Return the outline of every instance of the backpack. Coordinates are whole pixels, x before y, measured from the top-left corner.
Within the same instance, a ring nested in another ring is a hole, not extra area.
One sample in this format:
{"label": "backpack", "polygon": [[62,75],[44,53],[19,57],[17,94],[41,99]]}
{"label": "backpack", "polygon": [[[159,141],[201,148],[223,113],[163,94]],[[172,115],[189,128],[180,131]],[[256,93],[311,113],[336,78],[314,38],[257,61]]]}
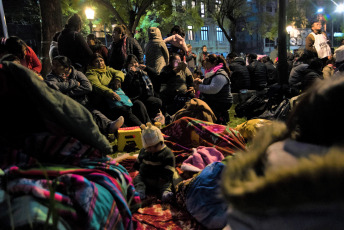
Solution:
{"label": "backpack", "polygon": [[240,118],[243,117],[247,117],[247,119],[252,119],[250,118],[258,116],[261,114],[265,111],[266,106],[267,102],[261,97],[254,95],[253,95],[246,101],[237,105],[235,108],[236,116]]}

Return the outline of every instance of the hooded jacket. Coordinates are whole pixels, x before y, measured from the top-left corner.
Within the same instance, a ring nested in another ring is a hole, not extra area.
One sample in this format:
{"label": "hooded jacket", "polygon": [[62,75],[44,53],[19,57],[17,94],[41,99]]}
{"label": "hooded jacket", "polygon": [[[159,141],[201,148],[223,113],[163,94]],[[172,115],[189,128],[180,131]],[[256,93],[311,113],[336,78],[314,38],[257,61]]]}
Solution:
{"label": "hooded jacket", "polygon": [[337,146],[329,147],[300,142],[290,139],[285,139],[287,129],[283,123],[274,123],[258,135],[251,146],[250,151],[242,154],[238,153],[235,158],[229,161],[222,178],[222,192],[226,199],[231,205],[228,222],[232,230],[276,229],[283,230],[291,229],[296,230],[310,229],[314,230],[327,229],[343,229],[344,200],[343,196],[344,168],[343,147]]}
{"label": "hooded jacket", "polygon": [[67,79],[63,79],[62,77],[58,76],[51,72],[51,73],[47,75],[45,82],[52,88],[57,90],[69,96],[80,103],[81,104],[87,107],[88,105],[88,97],[87,95],[92,92],[92,88],[91,84],[87,78],[82,72],[78,71],[73,67],[70,68],[72,68],[72,72],[70,74]]}
{"label": "hooded jacket", "polygon": [[230,81],[231,79],[231,88],[232,92],[238,92],[242,89],[250,89],[250,77],[249,72],[246,66],[245,60],[243,58],[237,57],[229,64],[229,68],[231,72]]}
{"label": "hooded jacket", "polygon": [[162,38],[161,32],[160,32],[159,28],[155,27],[151,27],[148,31],[149,40],[147,44],[145,49],[146,59],[146,65],[152,68],[158,73],[160,73],[163,67],[167,65],[169,62],[169,53],[166,45]]}

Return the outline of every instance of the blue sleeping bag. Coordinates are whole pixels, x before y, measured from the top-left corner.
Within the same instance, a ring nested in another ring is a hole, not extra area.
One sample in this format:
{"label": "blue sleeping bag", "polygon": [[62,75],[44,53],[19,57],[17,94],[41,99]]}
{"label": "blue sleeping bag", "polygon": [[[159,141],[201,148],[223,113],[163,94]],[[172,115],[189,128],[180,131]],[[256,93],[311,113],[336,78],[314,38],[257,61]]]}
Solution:
{"label": "blue sleeping bag", "polygon": [[204,226],[209,229],[221,229],[225,227],[227,223],[227,217],[226,213],[227,209],[227,205],[224,199],[222,198],[220,188],[221,177],[222,171],[225,167],[223,163],[219,162],[214,162],[206,167],[197,177],[191,185],[186,195],[186,206],[189,213],[200,223]]}

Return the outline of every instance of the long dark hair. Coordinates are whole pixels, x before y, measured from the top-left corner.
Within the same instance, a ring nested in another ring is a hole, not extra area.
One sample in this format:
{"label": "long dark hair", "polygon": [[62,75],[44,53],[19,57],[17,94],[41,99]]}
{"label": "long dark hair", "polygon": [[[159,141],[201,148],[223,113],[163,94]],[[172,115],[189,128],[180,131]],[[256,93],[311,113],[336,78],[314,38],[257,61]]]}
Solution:
{"label": "long dark hair", "polygon": [[228,78],[230,75],[230,71],[226,64],[226,61],[222,56],[214,54],[212,54],[208,55],[205,59],[205,61],[210,63],[213,64],[218,65],[222,63],[223,65],[222,69],[226,70],[224,71],[228,74]]}
{"label": "long dark hair", "polygon": [[70,68],[72,65],[72,64],[69,58],[65,56],[60,55],[55,57],[54,56],[53,61],[55,60],[59,62],[62,66],[66,68]]}
{"label": "long dark hair", "polygon": [[342,98],[344,98],[344,76],[342,76],[338,79],[320,80],[316,82],[301,96],[302,98],[290,115],[287,124],[289,132],[289,136],[298,141],[320,145],[330,146],[336,143],[344,143],[344,123],[341,121],[344,116],[344,104]]}
{"label": "long dark hair", "polygon": [[25,55],[25,50],[26,50],[28,46],[27,45],[23,40],[18,37],[14,36],[10,36],[5,42],[5,49],[7,52],[16,56],[20,59],[24,59]]}

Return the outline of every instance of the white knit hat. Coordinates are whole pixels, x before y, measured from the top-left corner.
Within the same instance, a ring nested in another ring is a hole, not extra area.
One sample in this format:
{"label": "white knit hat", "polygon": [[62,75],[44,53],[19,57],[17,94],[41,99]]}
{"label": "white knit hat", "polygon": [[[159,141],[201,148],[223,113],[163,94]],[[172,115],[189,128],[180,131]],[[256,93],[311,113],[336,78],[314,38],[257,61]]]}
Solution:
{"label": "white knit hat", "polygon": [[151,146],[153,146],[159,143],[160,142],[164,142],[164,139],[160,129],[155,126],[154,126],[149,122],[145,125],[147,125],[146,127],[143,123],[141,126],[142,130],[142,135],[141,135],[143,147],[145,148]]}

